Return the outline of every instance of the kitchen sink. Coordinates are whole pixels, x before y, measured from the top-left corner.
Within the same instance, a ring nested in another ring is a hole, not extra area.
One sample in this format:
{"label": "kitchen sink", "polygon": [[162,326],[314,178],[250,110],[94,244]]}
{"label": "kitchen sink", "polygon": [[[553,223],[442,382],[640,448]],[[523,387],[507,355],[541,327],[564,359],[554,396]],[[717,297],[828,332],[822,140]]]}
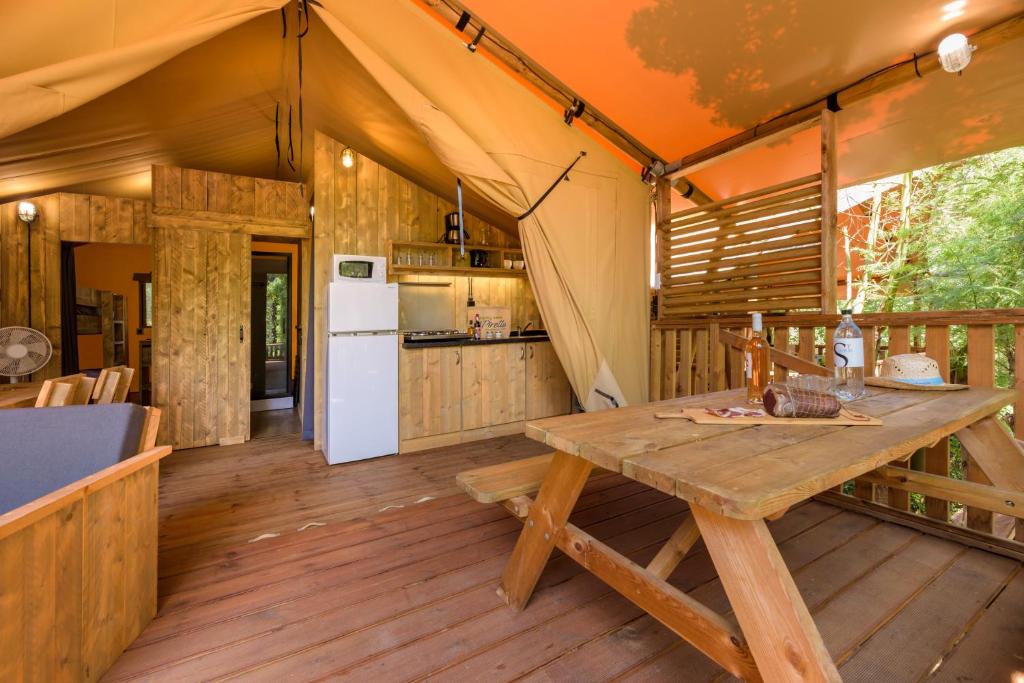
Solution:
{"label": "kitchen sink", "polygon": [[543,336],[547,336],[548,334],[546,330],[539,329],[535,330],[533,329],[529,329],[521,333],[516,330],[511,331],[509,335],[511,337],[524,337]]}

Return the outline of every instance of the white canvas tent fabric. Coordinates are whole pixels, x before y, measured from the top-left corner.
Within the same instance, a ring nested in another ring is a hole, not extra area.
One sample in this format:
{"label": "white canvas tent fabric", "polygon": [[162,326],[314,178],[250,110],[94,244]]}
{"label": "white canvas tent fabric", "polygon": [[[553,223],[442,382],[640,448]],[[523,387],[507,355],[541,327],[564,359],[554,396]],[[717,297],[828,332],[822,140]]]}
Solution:
{"label": "white canvas tent fabric", "polygon": [[526,211],[582,150],[587,153],[562,184],[519,226],[531,280],[544,320],[569,379],[587,411],[643,401],[647,393],[647,326],[646,262],[649,191],[633,171],[586,135],[565,125],[556,113],[486,59],[467,50],[459,38],[409,3],[394,1],[369,4],[327,0],[317,10],[332,31],[416,123],[441,160],[482,195],[515,216]]}
{"label": "white canvas tent fabric", "polygon": [[31,2],[4,2],[2,20],[11,30],[4,31],[4,58],[0,68],[0,101],[18,104],[0,107],[0,139],[64,113],[94,99],[141,75],[178,54],[262,13],[280,8],[288,0],[210,0],[200,3],[190,0],[163,0],[159,2],[139,2],[120,0],[84,3],[61,0],[38,0]]}

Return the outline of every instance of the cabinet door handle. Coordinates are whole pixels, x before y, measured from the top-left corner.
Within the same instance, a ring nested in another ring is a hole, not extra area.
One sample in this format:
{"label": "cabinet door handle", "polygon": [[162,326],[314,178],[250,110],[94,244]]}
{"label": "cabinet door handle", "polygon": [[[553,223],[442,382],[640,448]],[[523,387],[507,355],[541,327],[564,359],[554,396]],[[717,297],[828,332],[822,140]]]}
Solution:
{"label": "cabinet door handle", "polygon": [[525,344],[522,346],[520,360],[524,360],[526,351],[525,350]]}
{"label": "cabinet door handle", "polygon": [[531,347],[530,348],[529,358],[532,359],[534,358],[534,349],[535,348]]}
{"label": "cabinet door handle", "polygon": [[244,340],[244,327],[240,325],[239,328],[239,339],[240,343],[245,341]]}
{"label": "cabinet door handle", "polygon": [[461,362],[461,350],[457,349],[456,354],[456,363],[454,364],[459,365]]}

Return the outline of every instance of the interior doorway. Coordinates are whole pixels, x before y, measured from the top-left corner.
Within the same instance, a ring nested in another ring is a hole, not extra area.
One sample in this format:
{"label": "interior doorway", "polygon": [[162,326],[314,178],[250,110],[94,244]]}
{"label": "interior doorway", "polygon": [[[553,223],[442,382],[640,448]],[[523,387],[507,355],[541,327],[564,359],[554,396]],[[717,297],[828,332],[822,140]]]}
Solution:
{"label": "interior doorway", "polygon": [[297,279],[301,271],[298,244],[254,241],[252,246],[251,313],[252,344],[250,348],[251,360],[251,437],[256,438],[297,432],[302,429],[297,408],[298,402],[300,343],[299,289]]}

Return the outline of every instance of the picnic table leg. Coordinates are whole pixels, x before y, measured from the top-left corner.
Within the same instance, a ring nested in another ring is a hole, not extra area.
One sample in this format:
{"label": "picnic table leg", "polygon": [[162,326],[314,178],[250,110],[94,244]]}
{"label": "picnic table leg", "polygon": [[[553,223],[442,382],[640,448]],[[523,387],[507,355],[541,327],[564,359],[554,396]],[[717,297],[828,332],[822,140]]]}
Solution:
{"label": "picnic table leg", "polygon": [[522,531],[507,565],[498,592],[509,606],[523,610],[530,597],[555,545],[557,535],[564,527],[576,503],[593,467],[590,462],[561,451],[556,451],[535,501],[531,506]]}
{"label": "picnic table leg", "polygon": [[[1021,446],[999,422],[998,417],[989,416],[955,433],[972,459],[980,468],[984,474],[996,487],[1015,491],[1024,491],[1024,450]],[[1016,523],[1016,538],[1024,541],[1024,520],[1018,519]]]}
{"label": "picnic table leg", "polygon": [[838,672],[779,552],[763,520],[749,521],[728,518],[693,504],[691,509],[761,675],[765,681],[841,681]]}
{"label": "picnic table leg", "polygon": [[700,533],[693,515],[689,514],[647,566],[647,570],[659,578],[665,580],[669,577],[700,537]]}

